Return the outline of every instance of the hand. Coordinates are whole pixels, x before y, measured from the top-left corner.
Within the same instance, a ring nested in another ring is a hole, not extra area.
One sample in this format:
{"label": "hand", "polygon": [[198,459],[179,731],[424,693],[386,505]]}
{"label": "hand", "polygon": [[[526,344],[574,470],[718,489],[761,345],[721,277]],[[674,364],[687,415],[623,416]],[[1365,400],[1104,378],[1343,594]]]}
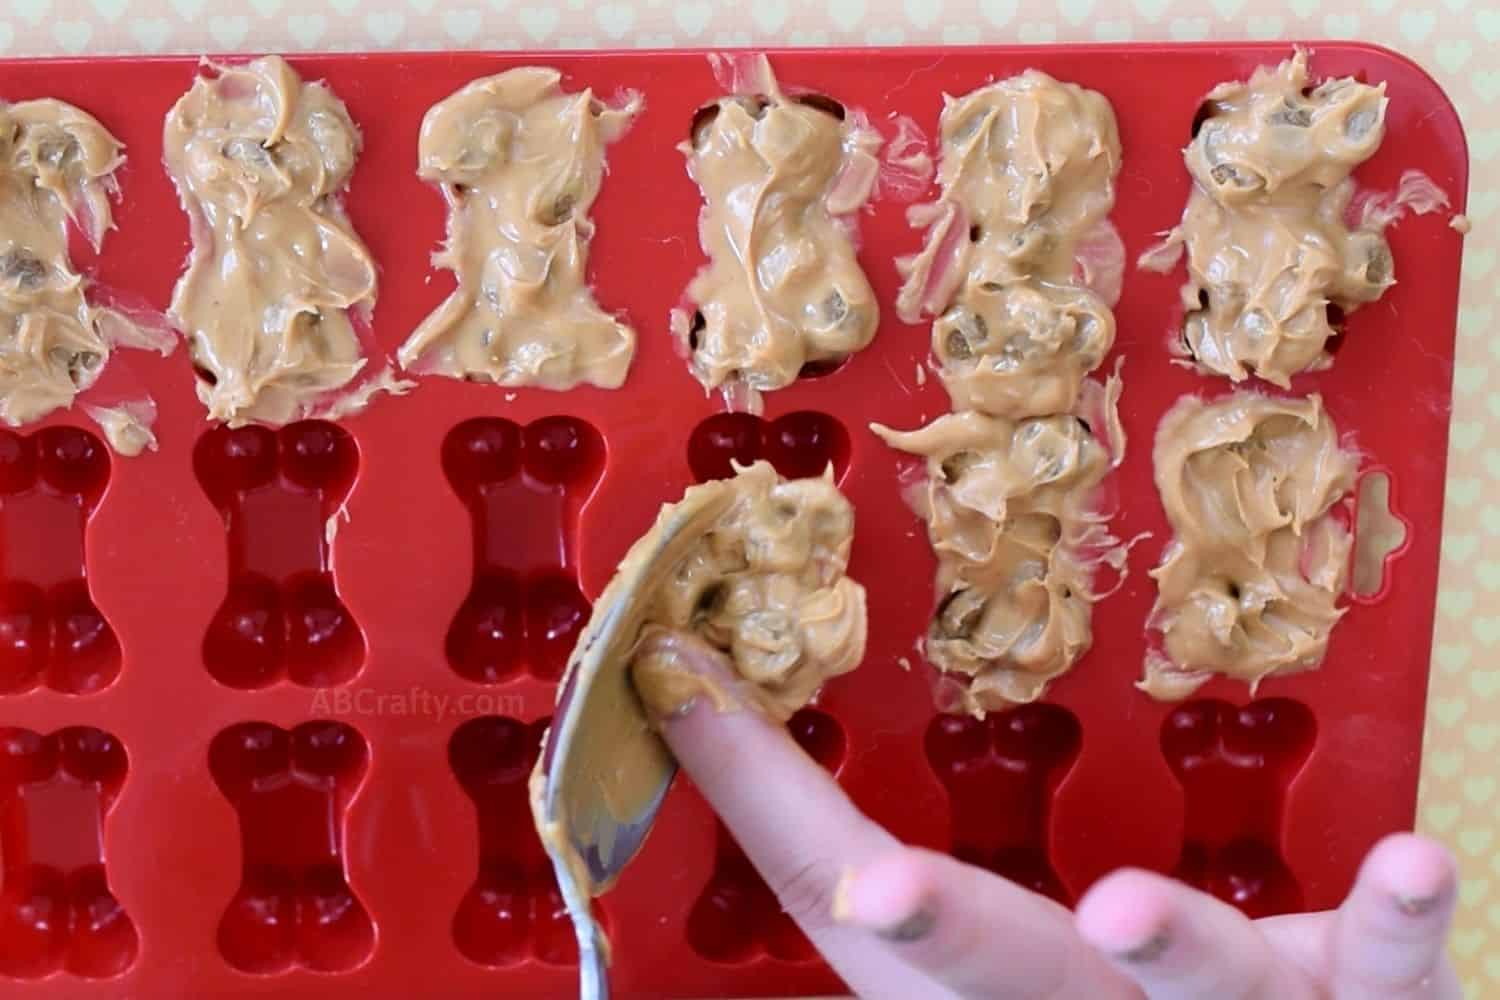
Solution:
{"label": "hand", "polygon": [[[713,699],[702,694],[683,704],[649,704],[673,752],[791,915],[850,987],[865,998],[1005,998],[1009,1000],[1297,1000],[1332,997],[1338,1000],[1461,1000],[1460,986],[1444,952],[1456,895],[1455,865],[1444,847],[1412,834],[1383,840],[1367,858],[1350,895],[1337,911],[1251,921],[1227,904],[1152,872],[1123,869],[1103,879],[1084,896],[1075,913],[992,874],[931,851],[906,847],[859,812],[834,781],[778,726],[753,710],[716,711]],[[658,640],[652,653],[731,696],[741,687],[722,656],[697,640],[674,635]]]}

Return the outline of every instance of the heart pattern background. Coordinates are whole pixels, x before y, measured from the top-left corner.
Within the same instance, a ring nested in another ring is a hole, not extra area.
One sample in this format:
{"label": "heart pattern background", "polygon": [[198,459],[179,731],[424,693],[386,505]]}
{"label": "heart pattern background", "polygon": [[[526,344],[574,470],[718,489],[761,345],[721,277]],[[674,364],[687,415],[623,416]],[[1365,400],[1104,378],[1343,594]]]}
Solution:
{"label": "heart pattern background", "polygon": [[1457,106],[1468,133],[1472,166],[1468,213],[1475,227],[1466,242],[1442,576],[1418,825],[1452,845],[1464,870],[1459,923],[1453,945],[1468,997],[1500,995],[1500,340],[1490,335],[1500,317],[1500,75],[1492,55],[1500,50],[1500,0],[1264,0],[1253,5],[1241,0],[1036,0],[758,0],[751,4],[722,0],[247,0],[0,0],[0,56],[456,48],[560,48],[777,45],[818,46],[1353,37],[1385,44],[1411,55],[1435,75]]}

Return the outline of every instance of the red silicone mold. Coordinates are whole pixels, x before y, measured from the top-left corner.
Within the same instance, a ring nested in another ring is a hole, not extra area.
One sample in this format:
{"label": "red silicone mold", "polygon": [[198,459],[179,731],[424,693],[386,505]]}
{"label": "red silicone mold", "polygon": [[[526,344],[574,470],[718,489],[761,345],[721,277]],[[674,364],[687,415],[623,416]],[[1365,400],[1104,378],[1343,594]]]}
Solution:
{"label": "red silicone mold", "polygon": [[[1377,594],[1353,600],[1321,670],[1247,688],[1219,680],[1186,705],[1160,705],[1137,692],[1154,565],[1168,536],[1150,476],[1154,424],[1178,396],[1227,388],[1167,362],[1182,276],[1128,271],[1118,313],[1129,457],[1114,478],[1120,536],[1155,533],[1133,550],[1129,580],[1095,610],[1095,648],[1037,704],[979,722],[934,713],[930,671],[913,648],[932,611],[933,554],[900,489],[911,465],[867,432],[868,421],[915,427],[948,407],[937,379],[918,380],[928,331],[894,319],[895,257],[918,248],[901,199],[888,190],[860,218],[862,261],[885,308],[876,343],[840,367],[768,396],[764,417],[727,413],[694,382],[672,348],[666,318],[702,260],[694,231],[700,198],[675,149],[699,107],[722,92],[701,52],[528,56],[473,53],[296,57],[303,76],[327,78],[365,132],[347,208],[381,267],[372,350],[388,355],[452,286],[428,261],[445,228],[442,200],[414,175],[418,124],[427,107],[473,78],[532,61],[560,66],[569,88],[641,89],[646,111],[610,152],[591,264],[599,301],[637,326],[640,350],[623,390],[556,393],[434,379],[341,422],[227,430],[206,424],[186,355],[117,354],[96,396],[156,399],[161,450],[135,459],[113,457],[76,411],[0,437],[0,967],[6,996],[567,996],[575,990],[574,948],[524,805],[524,781],[573,636],[626,548],[689,483],[727,473],[730,459],[766,458],[793,476],[834,466],[859,515],[851,572],[870,589],[869,657],[793,722],[796,733],[866,812],[908,841],[950,851],[1066,902],[1122,863],[1173,872],[1258,914],[1336,904],[1374,840],[1413,821],[1436,586],[1461,240],[1441,214],[1402,220],[1389,233],[1401,283],[1349,318],[1334,369],[1295,380],[1297,392],[1318,391],[1358,448],[1391,477],[1394,509],[1412,528]],[[1114,104],[1125,150],[1115,217],[1131,260],[1181,215],[1190,182],[1179,157],[1204,92],[1289,53],[1287,44],[774,53],[779,79],[862,110],[890,138],[901,113],[934,135],[943,96],[1034,66],[1104,92]],[[681,782],[638,859],[599,907],[614,939],[614,989],[624,997],[788,996],[836,990],[839,983],[782,915],[697,793]],[[161,119],[195,74],[193,59],[0,63],[3,97],[57,96],[92,111],[128,145],[117,226],[97,256],[79,242],[76,258],[111,295],[164,310],[188,248],[187,225],[161,164]],[[1389,51],[1344,43],[1315,46],[1313,71],[1389,82],[1389,138],[1356,176],[1363,187],[1391,191],[1404,170],[1422,169],[1463,208],[1465,141],[1447,99],[1421,70]]]}

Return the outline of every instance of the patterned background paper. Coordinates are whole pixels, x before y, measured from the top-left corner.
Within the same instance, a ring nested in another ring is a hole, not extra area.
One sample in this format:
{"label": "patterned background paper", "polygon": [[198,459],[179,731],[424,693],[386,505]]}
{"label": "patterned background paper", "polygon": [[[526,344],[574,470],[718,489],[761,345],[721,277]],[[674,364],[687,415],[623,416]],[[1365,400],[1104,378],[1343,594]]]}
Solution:
{"label": "patterned background paper", "polygon": [[817,46],[1296,38],[1356,38],[1381,43],[1409,54],[1434,74],[1457,106],[1466,128],[1473,163],[1468,212],[1475,226],[1466,246],[1441,590],[1418,825],[1453,845],[1463,870],[1461,909],[1453,946],[1469,997],[1500,995],[1500,622],[1500,339],[1491,335],[1500,313],[1500,63],[1500,0],[1191,0],[958,0],[616,0],[592,5],[584,0],[247,0],[0,0],[0,56],[125,53],[463,48],[559,48],[776,45]]}

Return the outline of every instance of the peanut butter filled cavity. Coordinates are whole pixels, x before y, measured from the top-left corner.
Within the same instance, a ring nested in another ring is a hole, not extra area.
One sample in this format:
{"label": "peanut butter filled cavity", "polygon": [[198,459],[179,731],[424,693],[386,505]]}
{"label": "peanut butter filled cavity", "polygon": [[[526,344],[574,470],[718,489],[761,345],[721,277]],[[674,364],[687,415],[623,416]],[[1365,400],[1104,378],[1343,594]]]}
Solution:
{"label": "peanut butter filled cavity", "polygon": [[[74,270],[68,249],[68,228],[71,221],[97,249],[112,224],[110,198],[116,191],[114,173],[124,161],[121,144],[91,115],[59,100],[39,99],[0,107],[0,320],[5,326],[0,342],[0,419],[12,427],[25,424],[72,404],[77,395],[95,383],[116,345],[154,346],[169,350],[171,345],[152,344],[123,315],[91,303],[85,295],[89,282]],[[124,453],[139,452],[121,438]]]}
{"label": "peanut butter filled cavity", "polygon": [[1148,655],[1141,689],[1162,700],[1185,697],[1216,673],[1256,684],[1268,675],[1317,667],[1326,652],[1330,632],[1345,612],[1336,603],[1346,586],[1351,544],[1350,533],[1333,513],[1354,486],[1357,457],[1340,447],[1336,428],[1316,394],[1302,399],[1277,399],[1241,392],[1210,403],[1191,396],[1180,400],[1160,422],[1154,448],[1155,480],[1175,535],[1160,566],[1151,572],[1160,588],[1150,625],[1161,632],[1163,652]]}
{"label": "peanut butter filled cavity", "polygon": [[695,377],[708,389],[721,388],[729,399],[746,392],[753,407],[759,392],[791,385],[806,364],[838,362],[871,343],[879,323],[878,307],[868,281],[857,262],[852,237],[852,217],[871,195],[877,172],[878,135],[833,100],[816,95],[790,96],[782,92],[763,58],[756,63],[758,91],[732,94],[698,111],[689,142],[680,147],[704,197],[698,236],[709,261],[686,289],[694,313],[674,312],[671,324]]}
{"label": "peanut butter filled cavity", "polygon": [[[909,211],[912,224],[928,228],[921,253],[897,263],[906,278],[897,300],[898,315],[909,324],[932,314],[932,352],[954,409],[974,409],[1013,419],[1070,411],[1086,375],[1098,366],[1114,341],[1113,301],[1118,295],[1120,243],[1108,221],[1121,155],[1113,109],[1102,95],[1032,70],[945,102],[940,123],[939,199]],[[1113,248],[1113,261],[1079,255],[1083,246]],[[1113,281],[1100,281],[1105,270],[1113,273]]]}
{"label": "peanut butter filled cavity", "polygon": [[374,263],[338,201],[355,165],[362,140],[343,103],[321,82],[306,85],[283,59],[272,55],[238,66],[212,66],[172,108],[163,130],[166,163],[190,220],[192,247],[187,269],[174,290],[169,316],[186,335],[199,377],[197,391],[213,420],[282,424],[311,414],[317,405],[354,380],[366,363],[350,312],[371,310],[377,293]]}
{"label": "peanut butter filled cavity", "polygon": [[[739,469],[735,478],[707,483],[692,489],[732,491],[729,509],[678,563],[662,567],[654,581],[642,632],[692,633],[727,655],[755,706],[780,722],[808,703],[826,680],[855,669],[864,655],[867,631],[865,590],[846,575],[854,525],[854,510],[829,477],[782,481],[767,462]],[[671,657],[642,656],[635,661],[633,675],[640,698],[660,714],[667,714],[702,689],[702,678],[679,671]],[[709,692],[722,704],[723,692]]]}
{"label": "peanut butter filled cavity", "polygon": [[1337,318],[1379,298],[1394,281],[1393,261],[1381,229],[1392,217],[1369,213],[1350,229],[1351,170],[1374,154],[1383,140],[1387,102],[1383,83],[1373,87],[1345,77],[1310,86],[1305,50],[1276,67],[1259,67],[1249,81],[1223,82],[1206,96],[1202,125],[1184,153],[1194,184],[1183,219],[1162,244],[1143,255],[1139,266],[1168,271],[1186,247],[1189,279],[1181,291],[1186,314],[1180,349],[1202,370],[1240,382],[1252,374],[1285,389],[1294,375],[1328,366],[1327,341],[1337,330]]}
{"label": "peanut butter filled cavity", "polygon": [[925,657],[945,675],[938,696],[943,708],[977,715],[1035,699],[1090,648],[1094,574],[1101,561],[1123,566],[1124,549],[1109,532],[1098,489],[1107,472],[1123,458],[1124,437],[1117,415],[1120,379],[1090,380],[1115,339],[1111,303],[1117,297],[1123,250],[1108,220],[1121,155],[1113,111],[1104,96],[1030,70],[946,102],[941,118],[940,197],[911,211],[911,222],[928,229],[922,252],[898,263],[906,277],[897,310],[908,323],[932,314],[932,354],[955,411],[919,430],[903,433],[875,424],[872,429],[890,445],[926,459],[926,479],[911,495],[937,556],[937,609],[922,646]]}
{"label": "peanut butter filled cavity", "polygon": [[1091,507],[1097,487],[1111,467],[1110,457],[1082,421],[1068,414],[1014,420],[968,411],[944,415],[920,430],[901,434],[876,424],[875,431],[891,446],[925,458],[927,477],[915,490],[912,504],[928,526],[929,538],[938,557],[937,586],[939,605],[923,644],[924,655],[957,682],[948,709],[976,714],[1038,699],[1050,680],[1068,670],[1090,646],[1094,571],[1106,552],[1117,545],[1107,528],[1107,518]]}
{"label": "peanut butter filled cavity", "polygon": [[413,333],[398,353],[403,367],[456,377],[485,379],[503,385],[568,389],[582,382],[615,389],[623,383],[635,349],[635,333],[628,325],[599,309],[587,284],[587,258],[594,227],[588,215],[604,178],[606,146],[625,132],[642,103],[636,94],[620,107],[605,107],[590,91],[564,92],[555,69],[527,66],[475,81],[430,109],[422,122],[418,175],[441,188],[448,207],[448,239],[433,263],[456,274],[457,288]]}

